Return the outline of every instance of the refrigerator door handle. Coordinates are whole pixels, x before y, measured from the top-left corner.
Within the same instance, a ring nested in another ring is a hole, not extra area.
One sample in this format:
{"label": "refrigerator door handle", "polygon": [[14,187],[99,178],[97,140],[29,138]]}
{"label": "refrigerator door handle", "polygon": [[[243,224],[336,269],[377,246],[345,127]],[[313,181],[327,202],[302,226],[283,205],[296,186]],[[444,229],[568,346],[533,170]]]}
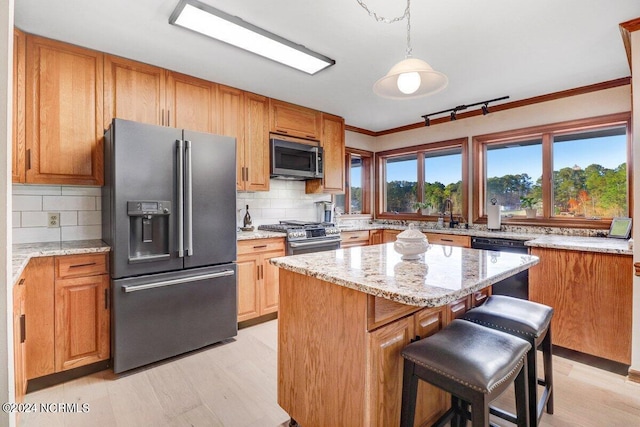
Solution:
{"label": "refrigerator door handle", "polygon": [[232,270],[223,270],[218,272],[197,276],[193,276],[182,278],[158,282],[154,282],[141,285],[122,285],[121,287],[124,292],[127,293],[169,286],[208,279],[217,278],[234,275],[236,271]]}
{"label": "refrigerator door handle", "polygon": [[185,155],[186,159],[185,164],[185,180],[186,178],[185,189],[185,256],[193,256],[194,252],[193,245],[193,198],[192,161],[192,146],[191,141],[185,139]]}
{"label": "refrigerator door handle", "polygon": [[177,223],[178,257],[183,259],[184,255],[184,143],[181,139],[176,141],[177,157],[177,218]]}

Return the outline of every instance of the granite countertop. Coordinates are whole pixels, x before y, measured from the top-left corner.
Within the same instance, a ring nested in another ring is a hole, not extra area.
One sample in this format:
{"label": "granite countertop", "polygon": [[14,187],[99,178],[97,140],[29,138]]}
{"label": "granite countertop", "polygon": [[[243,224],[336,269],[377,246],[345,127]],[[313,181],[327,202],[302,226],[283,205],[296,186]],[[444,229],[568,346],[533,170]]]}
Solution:
{"label": "granite countertop", "polygon": [[393,247],[393,243],[359,247],[284,257],[272,258],[269,262],[278,267],[383,298],[409,305],[431,307],[442,306],[524,270],[538,263],[539,259],[534,256],[437,245],[431,245],[422,258],[415,261],[403,261]]}
{"label": "granite countertop", "polygon": [[237,231],[237,239],[238,241],[258,239],[273,238],[282,238],[286,237],[286,233],[276,232],[261,230],[257,230],[251,231]]}
{"label": "granite countertop", "polygon": [[110,247],[100,240],[81,240],[79,241],[52,242],[21,244],[14,244],[12,247],[12,283],[14,284],[21,274],[31,258],[61,255],[70,255],[91,253],[110,252]]}
{"label": "granite countertop", "polygon": [[[526,241],[526,246],[582,251],[586,252],[609,253],[623,255],[633,255],[633,250],[629,248],[627,240],[602,237],[571,236],[559,234],[525,233],[505,231],[496,231],[456,228],[440,228],[418,227],[422,232],[429,233],[463,235],[474,237],[502,238]],[[389,224],[374,224],[340,226],[342,232],[385,229],[394,230],[406,230],[408,226]]]}

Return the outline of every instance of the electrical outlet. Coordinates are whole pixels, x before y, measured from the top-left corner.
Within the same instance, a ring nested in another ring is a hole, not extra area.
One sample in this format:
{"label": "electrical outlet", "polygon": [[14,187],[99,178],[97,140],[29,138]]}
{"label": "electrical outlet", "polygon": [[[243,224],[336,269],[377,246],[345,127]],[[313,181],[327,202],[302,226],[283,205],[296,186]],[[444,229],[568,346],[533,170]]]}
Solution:
{"label": "electrical outlet", "polygon": [[60,227],[60,215],[59,213],[55,213],[49,212],[48,215],[48,228],[56,228]]}

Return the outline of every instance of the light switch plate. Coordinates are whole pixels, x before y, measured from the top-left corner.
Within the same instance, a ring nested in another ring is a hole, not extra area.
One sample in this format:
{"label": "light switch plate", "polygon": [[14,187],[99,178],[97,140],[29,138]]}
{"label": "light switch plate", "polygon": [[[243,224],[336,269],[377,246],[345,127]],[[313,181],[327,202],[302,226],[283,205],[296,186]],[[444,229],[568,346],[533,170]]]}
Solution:
{"label": "light switch plate", "polygon": [[47,224],[48,228],[56,228],[60,227],[60,213],[54,213],[50,212],[46,215],[48,215],[48,220]]}

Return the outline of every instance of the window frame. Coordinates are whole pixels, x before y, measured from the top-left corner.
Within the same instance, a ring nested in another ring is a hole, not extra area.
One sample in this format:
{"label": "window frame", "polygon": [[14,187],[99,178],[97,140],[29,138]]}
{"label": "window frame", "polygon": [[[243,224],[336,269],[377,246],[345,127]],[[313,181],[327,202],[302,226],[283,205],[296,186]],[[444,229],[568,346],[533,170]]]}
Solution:
{"label": "window frame", "polygon": [[[374,152],[353,148],[345,147],[345,190],[344,194],[345,198],[345,205],[343,214],[348,215],[364,215],[371,216],[372,212],[371,202],[373,167]],[[350,212],[351,182],[351,163],[352,155],[356,155],[360,157],[362,161],[362,211],[358,214],[354,214]]]}
{"label": "window frame", "polygon": [[462,205],[460,211],[465,222],[467,221],[468,210],[469,182],[469,165],[468,150],[469,142],[467,137],[463,137],[454,139],[395,149],[377,152],[375,156],[376,166],[376,191],[375,210],[377,219],[405,220],[436,221],[441,216],[437,215],[424,215],[418,211],[409,213],[405,212],[399,213],[383,212],[385,189],[384,188],[386,181],[384,166],[386,158],[410,154],[417,154],[417,163],[418,167],[417,174],[417,192],[419,202],[423,201],[424,191],[424,152],[443,151],[458,147],[461,149],[462,175]]}
{"label": "window frame", "polygon": [[486,190],[486,147],[490,145],[538,138],[542,140],[542,184],[543,204],[542,215],[534,219],[527,219],[523,216],[509,218],[503,217],[501,223],[508,225],[548,226],[557,227],[599,229],[609,229],[612,218],[593,219],[553,216],[552,196],[553,192],[553,136],[558,135],[564,135],[614,126],[626,126],[627,146],[626,154],[627,160],[627,216],[631,217],[633,210],[633,167],[631,113],[626,112],[569,121],[477,136],[472,137],[473,153],[473,204],[472,211],[473,223],[480,224],[486,224],[487,218],[484,206]]}

